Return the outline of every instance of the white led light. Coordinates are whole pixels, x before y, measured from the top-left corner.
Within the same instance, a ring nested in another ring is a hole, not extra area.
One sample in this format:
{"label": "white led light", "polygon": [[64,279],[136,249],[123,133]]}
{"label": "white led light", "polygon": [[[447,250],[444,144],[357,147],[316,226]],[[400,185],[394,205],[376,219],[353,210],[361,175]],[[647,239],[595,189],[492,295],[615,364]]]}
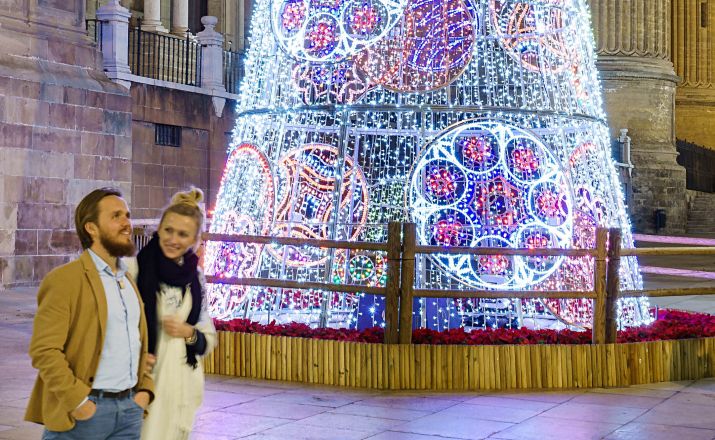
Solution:
{"label": "white led light", "polygon": [[[415,221],[421,243],[454,246],[593,248],[596,226],[623,228],[625,246],[632,245],[630,226],[610,150],[610,142],[596,66],[587,0],[257,0],[252,18],[250,41],[237,111],[238,115],[210,232],[264,234],[273,236],[386,242],[389,221]],[[323,249],[301,246],[207,245],[206,274],[227,277],[255,277],[373,287],[385,285],[387,269],[385,253]],[[593,258],[436,255],[416,258],[416,288],[467,289],[593,290]],[[365,327],[383,325],[385,300],[377,296],[304,290],[211,285],[208,303],[212,316],[317,325]],[[420,299],[415,302],[414,324],[428,328],[516,326],[554,327],[591,325],[591,300],[470,300]],[[651,321],[646,298],[619,300],[619,325],[629,326]],[[635,258],[622,258],[621,278],[624,289],[643,287]]]}

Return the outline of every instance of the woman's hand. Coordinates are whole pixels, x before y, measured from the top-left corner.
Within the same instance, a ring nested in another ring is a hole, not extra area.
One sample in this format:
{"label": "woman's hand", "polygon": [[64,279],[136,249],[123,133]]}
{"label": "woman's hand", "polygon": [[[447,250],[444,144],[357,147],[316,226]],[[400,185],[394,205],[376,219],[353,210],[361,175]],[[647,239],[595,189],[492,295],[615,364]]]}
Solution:
{"label": "woman's hand", "polygon": [[145,366],[144,373],[147,374],[151,374],[156,363],[156,356],[150,353],[147,353],[145,361]]}
{"label": "woman's hand", "polygon": [[193,335],[194,331],[194,327],[172,315],[165,317],[162,321],[163,328],[166,333],[172,337],[183,338],[189,338]]}
{"label": "woman's hand", "polygon": [[84,421],[89,419],[95,415],[96,411],[96,404],[91,400],[87,400],[86,402],[71,412],[70,414],[75,420],[80,421]]}

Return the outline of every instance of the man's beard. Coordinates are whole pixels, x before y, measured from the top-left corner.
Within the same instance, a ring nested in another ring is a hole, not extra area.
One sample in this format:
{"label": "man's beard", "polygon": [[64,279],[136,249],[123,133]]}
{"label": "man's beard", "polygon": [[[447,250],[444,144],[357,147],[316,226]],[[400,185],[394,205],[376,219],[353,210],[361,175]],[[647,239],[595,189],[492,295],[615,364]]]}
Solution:
{"label": "man's beard", "polygon": [[102,246],[106,249],[110,256],[115,257],[124,257],[133,256],[136,250],[133,241],[131,240],[128,242],[119,242],[114,240],[102,231],[101,231],[99,239]]}

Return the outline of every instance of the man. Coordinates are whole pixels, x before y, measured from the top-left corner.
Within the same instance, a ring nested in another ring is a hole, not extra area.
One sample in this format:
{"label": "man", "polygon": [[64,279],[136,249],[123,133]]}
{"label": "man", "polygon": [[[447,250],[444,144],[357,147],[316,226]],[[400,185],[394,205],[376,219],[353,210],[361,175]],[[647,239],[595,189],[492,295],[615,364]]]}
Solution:
{"label": "man", "polygon": [[75,212],[75,226],[84,251],[79,258],[50,272],[43,281],[38,292],[38,307],[29,352],[33,366],[40,371],[25,414],[26,420],[46,425],[42,439],[139,439],[144,410],[153,398],[153,382],[147,370],[147,332],[142,303],[135,284],[125,275],[126,267],[121,257],[135,254],[129,210],[119,191],[110,187],[92,191],[78,205]]}

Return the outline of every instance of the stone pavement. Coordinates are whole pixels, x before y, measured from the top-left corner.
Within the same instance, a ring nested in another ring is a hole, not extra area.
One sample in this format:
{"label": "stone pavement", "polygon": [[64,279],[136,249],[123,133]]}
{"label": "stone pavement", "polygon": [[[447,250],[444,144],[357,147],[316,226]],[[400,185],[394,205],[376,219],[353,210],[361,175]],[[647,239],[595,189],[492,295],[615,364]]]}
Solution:
{"label": "stone pavement", "polygon": [[[381,440],[472,439],[595,439],[664,440],[715,439],[715,379],[656,384],[617,389],[578,390],[559,392],[491,393],[390,393],[214,376],[208,376],[204,404],[197,419],[193,439],[334,440],[366,439]],[[35,289],[24,288],[0,292],[0,394],[0,439],[28,440],[40,438],[42,427],[21,421],[35,375],[26,353],[35,306]],[[710,297],[693,298],[662,298],[658,303],[688,310],[715,312],[715,301]],[[661,277],[657,283],[668,284],[668,277]]]}

